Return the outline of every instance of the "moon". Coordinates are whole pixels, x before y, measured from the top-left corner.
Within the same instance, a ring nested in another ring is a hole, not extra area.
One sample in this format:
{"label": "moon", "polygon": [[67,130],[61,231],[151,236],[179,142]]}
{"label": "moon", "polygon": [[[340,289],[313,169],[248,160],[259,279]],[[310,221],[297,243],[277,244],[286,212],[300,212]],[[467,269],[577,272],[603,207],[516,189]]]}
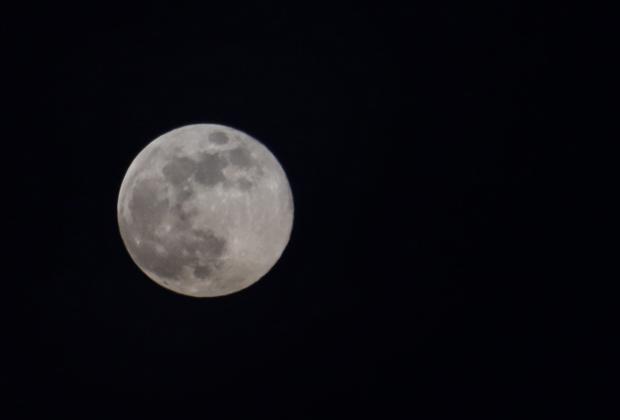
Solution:
{"label": "moon", "polygon": [[246,288],[261,279],[278,261],[289,241],[292,229],[294,210],[292,193],[286,174],[277,159],[263,144],[244,132],[220,124],[195,124],[181,127],[165,133],[151,142],[138,154],[129,167],[120,187],[117,210],[120,234],[130,256],[140,269],[151,279],[165,288],[181,294],[196,297],[213,297],[231,294]]}

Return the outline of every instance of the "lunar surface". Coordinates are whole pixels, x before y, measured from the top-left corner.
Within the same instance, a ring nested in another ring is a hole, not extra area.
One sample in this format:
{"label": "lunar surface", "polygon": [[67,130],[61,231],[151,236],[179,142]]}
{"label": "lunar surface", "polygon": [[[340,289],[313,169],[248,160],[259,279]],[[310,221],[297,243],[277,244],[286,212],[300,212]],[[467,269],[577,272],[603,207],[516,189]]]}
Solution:
{"label": "lunar surface", "polygon": [[279,162],[265,146],[245,133],[229,127],[213,124],[197,124],[177,128],[155,139],[142,150],[131,164],[121,185],[118,203],[118,219],[121,236],[132,259],[146,275],[160,285],[175,292],[196,297],[212,297],[230,294],[246,288],[264,276],[280,258],[289,240],[292,228],[294,208],[291,190],[285,173]]}

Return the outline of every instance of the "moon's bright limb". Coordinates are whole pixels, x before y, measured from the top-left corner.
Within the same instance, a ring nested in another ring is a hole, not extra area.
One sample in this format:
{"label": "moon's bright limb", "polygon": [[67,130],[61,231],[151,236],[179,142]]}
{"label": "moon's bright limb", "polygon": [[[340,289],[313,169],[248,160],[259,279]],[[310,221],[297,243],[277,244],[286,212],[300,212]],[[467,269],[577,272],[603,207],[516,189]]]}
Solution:
{"label": "moon's bright limb", "polygon": [[291,190],[285,173],[278,161],[265,146],[245,133],[229,127],[213,124],[197,124],[177,128],[155,139],[142,150],[131,164],[121,185],[118,202],[118,217],[120,232],[124,243],[134,261],[148,277],[164,287],[182,294],[199,297],[220,296],[236,292],[253,284],[268,272],[280,257],[289,240],[292,228],[294,208]]}

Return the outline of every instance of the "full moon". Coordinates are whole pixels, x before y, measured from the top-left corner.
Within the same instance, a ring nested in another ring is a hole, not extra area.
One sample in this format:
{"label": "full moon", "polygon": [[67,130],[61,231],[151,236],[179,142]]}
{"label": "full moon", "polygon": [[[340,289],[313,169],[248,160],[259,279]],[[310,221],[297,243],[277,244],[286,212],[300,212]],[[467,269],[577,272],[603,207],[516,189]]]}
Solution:
{"label": "full moon", "polygon": [[289,240],[292,228],[294,208],[292,194],[286,174],[277,159],[264,145],[244,132],[226,126],[214,124],[195,124],[181,127],[165,133],[148,144],[136,157],[129,167],[120,187],[117,211],[121,237],[132,259],[147,276],[161,286],[180,294],[197,297],[212,297],[230,294],[250,286],[266,274],[280,258]]}

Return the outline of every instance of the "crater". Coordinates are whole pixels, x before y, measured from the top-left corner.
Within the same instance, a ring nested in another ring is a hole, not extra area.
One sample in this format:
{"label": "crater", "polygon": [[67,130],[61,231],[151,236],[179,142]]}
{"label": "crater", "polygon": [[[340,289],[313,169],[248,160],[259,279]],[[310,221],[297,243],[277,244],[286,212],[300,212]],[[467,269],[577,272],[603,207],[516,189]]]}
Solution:
{"label": "crater", "polygon": [[226,144],[229,140],[227,134],[221,131],[216,131],[209,134],[209,140],[213,143],[220,145]]}

